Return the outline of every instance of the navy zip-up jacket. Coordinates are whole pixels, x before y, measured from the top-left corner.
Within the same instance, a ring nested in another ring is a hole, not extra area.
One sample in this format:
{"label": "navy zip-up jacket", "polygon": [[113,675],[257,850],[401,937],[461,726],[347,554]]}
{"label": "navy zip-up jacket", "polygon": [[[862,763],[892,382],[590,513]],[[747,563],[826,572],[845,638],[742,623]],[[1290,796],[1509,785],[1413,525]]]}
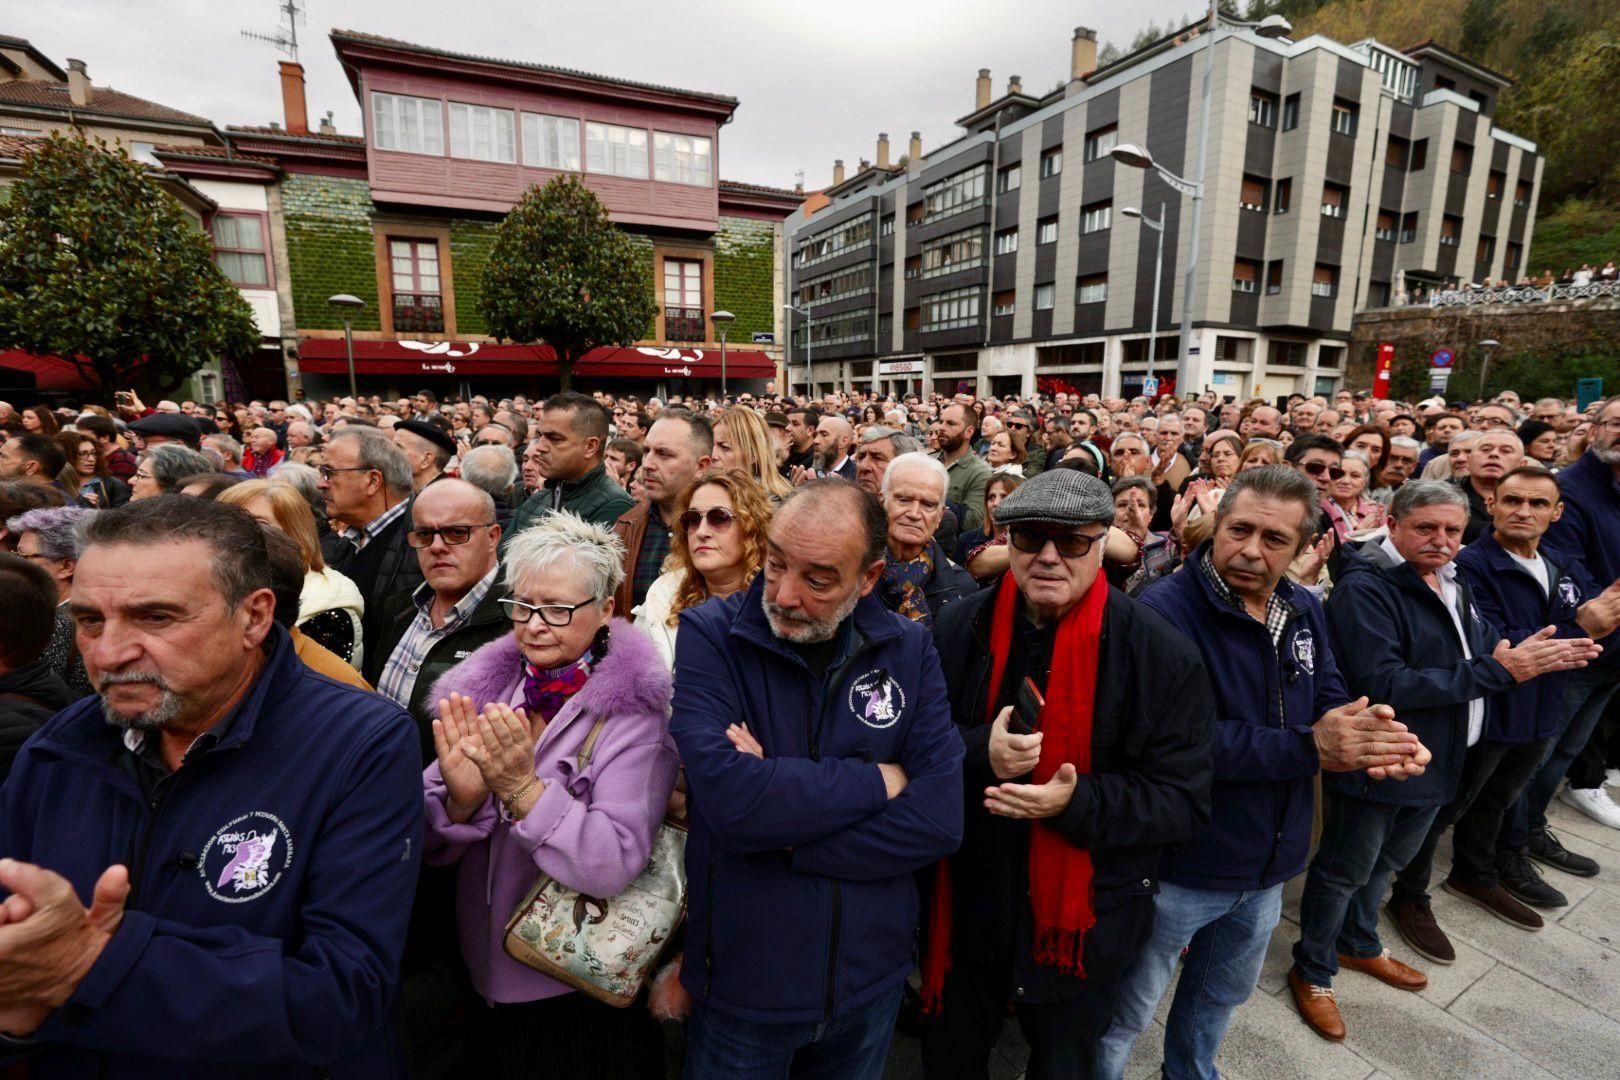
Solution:
{"label": "navy zip-up jacket", "polygon": [[1334,648],[1349,693],[1394,708],[1397,718],[1432,752],[1432,760],[1423,774],[1409,779],[1374,781],[1364,771],[1325,774],[1324,784],[1341,793],[1379,803],[1408,806],[1446,805],[1455,797],[1467,750],[1468,701],[1498,693],[1516,684],[1505,668],[1489,655],[1503,635],[1478,614],[1466,579],[1456,581],[1469,616],[1465,620],[1472,659],[1465,659],[1452,617],[1441,598],[1408,562],[1393,563],[1375,541],[1362,546],[1359,558],[1347,558],[1326,607]]}
{"label": "navy zip-up jacket", "polygon": [[[957,849],[962,836],[962,744],[952,724],[940,664],[927,629],[886,610],[873,594],[860,600],[825,680],[816,677],[794,648],[773,636],[761,609],[763,574],[746,592],[683,611],[676,646],[674,703],[670,727],[688,777],[692,809],[686,857],[690,901],[682,982],[696,999],[726,1013],[761,1022],[815,1022],[843,1015],[898,987],[915,966],[914,939],[919,913],[913,873]],[[736,751],[724,734],[731,723],[746,723],[764,749],[764,760]],[[899,763],[909,779],[903,794],[889,801],[877,763]]]}
{"label": "navy zip-up jacket", "polygon": [[[1604,464],[1589,450],[1575,462],[1557,474],[1564,505],[1560,519],[1552,523],[1541,543],[1542,554],[1549,555],[1567,569],[1580,566],[1596,589],[1586,595],[1590,598],[1620,579],[1620,481],[1612,467]],[[1620,666],[1620,630],[1601,640],[1605,652],[1593,663],[1604,667]]]}
{"label": "navy zip-up jacket", "polygon": [[1275,591],[1291,610],[1277,646],[1265,625],[1223,600],[1199,565],[1210,546],[1207,542],[1190,556],[1183,570],[1155,583],[1140,598],[1198,645],[1217,693],[1211,824],[1175,851],[1166,879],[1188,887],[1237,891],[1265,889],[1294,877],[1305,868],[1309,852],[1315,776],[1320,766],[1312,726],[1324,713],[1350,700],[1336,663],[1323,610],[1316,598],[1284,577]]}
{"label": "navy zip-up jacket", "polygon": [[[1517,564],[1489,531],[1461,551],[1456,560],[1460,577],[1470,585],[1478,612],[1515,645],[1549,625],[1557,626],[1557,637],[1584,638],[1589,634],[1575,622],[1579,604],[1597,594],[1579,562],[1566,567],[1539,552],[1549,571],[1550,592],[1544,592],[1539,581]],[[1518,744],[1553,738],[1559,731],[1567,673],[1555,671],[1511,687],[1489,699],[1484,738],[1495,743]]]}
{"label": "navy zip-up jacket", "polygon": [[55,1078],[388,1077],[402,1075],[402,1062],[389,1022],[420,857],[424,813],[415,723],[391,701],[315,674],[299,661],[284,629],[272,627],[265,668],[214,740],[204,732],[181,767],[144,795],[118,729],[104,721],[98,697],[85,698],[59,713],[24,746],[0,795],[0,856],[32,861],[67,877],[87,904],[98,876],[113,863],[129,866],[133,887],[121,925],[68,1002],[33,1036],[41,1047],[33,1074]]}

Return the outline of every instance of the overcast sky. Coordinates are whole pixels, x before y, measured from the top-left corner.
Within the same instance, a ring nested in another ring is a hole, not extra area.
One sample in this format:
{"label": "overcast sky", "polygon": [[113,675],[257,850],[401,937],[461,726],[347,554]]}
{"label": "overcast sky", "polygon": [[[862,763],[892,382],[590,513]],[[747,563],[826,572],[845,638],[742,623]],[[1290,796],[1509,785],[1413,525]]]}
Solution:
{"label": "overcast sky", "polygon": [[[953,119],[972,110],[976,69],[989,67],[999,96],[1009,74],[1020,74],[1027,92],[1043,93],[1068,75],[1072,30],[1086,24],[1123,47],[1148,20],[1177,21],[1199,6],[1196,0],[1135,0],[1131,3],[937,0],[824,0],[809,6],[742,0],[527,2],[516,0],[309,0],[299,34],[311,125],[330,109],[341,132],[360,133],[360,110],[327,37],[332,28],[360,30],[445,49],[539,63],[735,96],[740,107],[720,138],[721,175],[727,179],[791,188],[800,170],[811,189],[828,183],[833,159],[874,158],[877,133],[889,132],[895,158],[905,151],[910,130],[921,130],[925,152],[954,137]],[[93,81],[227,124],[261,124],[282,119],[275,48],[241,37],[241,29],[273,33],[279,20],[276,0],[44,0],[10,4],[0,32],[25,37],[64,68],[67,56],[85,59]]]}

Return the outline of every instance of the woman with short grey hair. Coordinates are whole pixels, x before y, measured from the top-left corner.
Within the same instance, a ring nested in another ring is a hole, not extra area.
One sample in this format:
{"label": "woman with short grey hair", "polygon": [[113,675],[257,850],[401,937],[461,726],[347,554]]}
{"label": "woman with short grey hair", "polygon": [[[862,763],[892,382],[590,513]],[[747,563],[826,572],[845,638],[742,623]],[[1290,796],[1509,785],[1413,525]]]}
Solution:
{"label": "woman with short grey hair", "polygon": [[218,471],[213,463],[203,454],[179,444],[165,443],[147,449],[139,457],[136,471],[130,480],[131,502],[176,491],[179,481],[185,478]]}
{"label": "woman with short grey hair", "polygon": [[432,725],[437,760],[424,773],[427,832],[424,859],[433,865],[458,867],[457,926],[464,958],[483,1004],[475,1007],[466,1054],[468,1075],[526,1075],[542,1060],[547,1072],[574,1077],[662,1077],[662,1033],[645,1008],[614,1009],[512,959],[502,950],[506,923],[541,873],[589,897],[614,898],[644,869],[676,780],[678,758],[665,721],[672,687],[668,670],[647,634],[614,615],[614,593],[624,580],[624,546],[611,530],[560,511],[514,537],[505,554],[507,596],[499,601],[514,626],[512,635],[490,643],[445,674],[435,686],[439,717]]}
{"label": "woman with short grey hair", "polygon": [[53,634],[44,658],[50,667],[78,697],[93,693],[82,657],[76,648],[75,628],[67,607],[75,569],[82,544],[79,527],[96,512],[89,508],[68,506],[34,509],[14,516],[5,522],[6,531],[17,538],[16,553],[40,566],[50,574],[58,596]]}

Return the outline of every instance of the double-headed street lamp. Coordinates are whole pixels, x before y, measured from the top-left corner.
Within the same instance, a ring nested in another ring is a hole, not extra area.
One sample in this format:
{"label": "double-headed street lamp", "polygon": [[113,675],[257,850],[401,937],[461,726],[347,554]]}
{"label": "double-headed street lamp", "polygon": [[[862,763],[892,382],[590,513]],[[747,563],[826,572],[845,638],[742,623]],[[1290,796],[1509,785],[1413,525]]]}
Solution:
{"label": "double-headed street lamp", "polygon": [[357,397],[356,379],[352,338],[352,320],[355,315],[366,307],[365,301],[358,297],[350,294],[338,294],[329,297],[328,303],[337,310],[344,326],[347,362],[351,397]]}
{"label": "double-headed street lamp", "polygon": [[[1158,220],[1147,219],[1137,207],[1127,207],[1122,210],[1122,216],[1139,219],[1143,225],[1158,233],[1147,364],[1146,379],[1153,378],[1153,367],[1157,344],[1157,331],[1159,323],[1159,307],[1161,292],[1166,214],[1165,204],[1161,203]],[[1186,392],[1178,382],[1178,394]]]}
{"label": "double-headed street lamp", "polygon": [[722,403],[727,394],[727,334],[729,326],[735,320],[735,316],[727,310],[717,310],[708,317],[717,326],[721,345],[721,391]]}
{"label": "double-headed street lamp", "polygon": [[1485,400],[1485,391],[1490,361],[1495,350],[1502,344],[1499,340],[1488,338],[1476,343],[1483,353],[1480,379],[1479,396],[1481,400]]}

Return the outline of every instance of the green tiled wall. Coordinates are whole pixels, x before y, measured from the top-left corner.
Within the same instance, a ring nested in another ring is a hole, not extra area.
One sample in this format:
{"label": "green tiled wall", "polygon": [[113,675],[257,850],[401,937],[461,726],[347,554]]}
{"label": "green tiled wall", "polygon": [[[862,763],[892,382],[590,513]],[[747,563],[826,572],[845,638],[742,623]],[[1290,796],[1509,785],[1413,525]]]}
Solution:
{"label": "green tiled wall", "polygon": [[375,330],[380,328],[372,220],[375,210],[366,180],[293,173],[284,176],[281,187],[295,318],[299,329],[342,329],[342,322],[327,301],[332,294],[347,293],[360,297],[368,306],[354,318],[354,329]]}
{"label": "green tiled wall", "polygon": [[735,217],[720,217],[720,229],[714,240],[714,308],[729,311],[737,317],[727,337],[733,342],[747,342],[755,332],[773,332],[775,328],[774,294],[775,224],[769,221]]}

